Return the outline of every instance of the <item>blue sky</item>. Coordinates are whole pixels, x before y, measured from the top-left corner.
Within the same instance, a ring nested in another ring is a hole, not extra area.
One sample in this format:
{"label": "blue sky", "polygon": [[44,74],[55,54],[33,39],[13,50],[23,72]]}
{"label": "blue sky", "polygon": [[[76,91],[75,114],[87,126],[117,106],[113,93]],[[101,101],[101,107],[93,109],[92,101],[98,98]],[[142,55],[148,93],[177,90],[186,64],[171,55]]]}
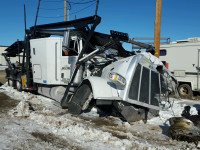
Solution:
{"label": "blue sky", "polygon": [[[97,27],[96,31],[105,33],[109,33],[110,29],[114,30],[129,33],[130,38],[137,37],[154,37],[154,32],[155,10],[156,0],[100,0],[98,15],[102,17],[102,23]],[[162,15],[161,37],[170,37],[172,41],[184,39],[191,37],[200,37],[200,0],[163,0]],[[23,41],[24,37],[24,24],[23,5],[26,4],[27,18],[27,26],[28,28],[34,25],[35,18],[38,0],[2,0],[0,3],[0,17],[1,21],[0,28],[0,45],[5,45],[9,46],[18,39]],[[36,24],[41,24],[54,22],[63,21],[64,9],[61,8],[65,6],[64,5],[64,0],[41,0],[41,9],[39,13],[38,23]],[[93,15],[95,10],[95,4],[76,14],[76,19],[77,18],[80,18]],[[69,15],[70,20],[75,19],[75,14],[72,14],[92,4],[93,3],[81,5],[71,5],[70,16]],[[69,0],[72,2],[88,1],[90,0]],[[59,18],[41,18],[43,17],[61,17]],[[46,9],[55,9],[60,8],[61,9],[55,10],[43,10]]]}

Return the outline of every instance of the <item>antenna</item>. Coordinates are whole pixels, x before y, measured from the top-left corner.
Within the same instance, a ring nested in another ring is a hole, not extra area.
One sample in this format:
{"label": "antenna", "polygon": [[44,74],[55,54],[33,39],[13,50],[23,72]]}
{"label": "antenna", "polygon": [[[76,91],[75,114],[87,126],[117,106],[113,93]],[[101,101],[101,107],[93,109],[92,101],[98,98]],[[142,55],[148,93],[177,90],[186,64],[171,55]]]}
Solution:
{"label": "antenna", "polygon": [[39,11],[40,4],[41,0],[39,0],[37,11],[36,16],[34,28],[34,32],[35,34],[37,20]]}
{"label": "antenna", "polygon": [[25,34],[26,32],[26,28],[27,30],[26,25],[26,8],[24,3],[24,21],[25,29]]}
{"label": "antenna", "polygon": [[99,0],[97,0],[96,8],[95,13],[96,16],[98,11]]}

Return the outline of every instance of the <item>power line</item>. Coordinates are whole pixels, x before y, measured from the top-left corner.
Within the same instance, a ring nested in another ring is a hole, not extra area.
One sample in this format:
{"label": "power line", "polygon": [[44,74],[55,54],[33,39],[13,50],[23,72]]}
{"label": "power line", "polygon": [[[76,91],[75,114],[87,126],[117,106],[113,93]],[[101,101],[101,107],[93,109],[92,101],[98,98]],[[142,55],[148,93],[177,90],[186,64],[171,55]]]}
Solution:
{"label": "power line", "polygon": [[[66,7],[61,7],[59,8],[39,8],[42,10],[52,11],[57,10],[62,10]],[[71,5],[69,3],[69,9],[67,10],[71,10]]]}
{"label": "power line", "polygon": [[[74,2],[68,1],[68,3],[73,4],[86,4],[91,3],[97,0],[89,0],[91,1],[81,2],[82,1],[78,2]],[[49,3],[53,2],[51,3],[58,2],[63,2],[63,0],[56,0],[58,1],[50,0],[52,1],[48,0],[44,0],[41,2],[51,2]]]}
{"label": "power line", "polygon": [[42,10],[57,10],[64,9],[64,7],[60,7],[62,8],[51,8],[53,9],[49,8],[51,9],[43,8],[39,8]]}
{"label": "power line", "polygon": [[51,0],[52,1],[46,0],[42,0],[42,2],[51,2],[49,3],[54,2],[52,3],[57,2],[64,2],[64,0],[59,0],[55,1]]}
{"label": "power line", "polygon": [[86,4],[91,3],[97,0],[90,0],[92,1],[82,2],[71,2],[69,1],[70,4]]}
{"label": "power line", "polygon": [[90,7],[95,4],[97,4],[95,3],[97,2],[93,3],[90,5],[81,9],[80,10],[73,13],[71,13],[71,15],[76,14]]}
{"label": "power line", "polygon": [[[97,4],[95,3],[97,2],[93,3],[83,8],[78,11],[70,13],[70,15],[73,15],[78,13],[90,7],[95,4]],[[61,16],[53,17],[43,16],[39,16],[37,17],[44,18],[63,18],[65,16],[63,15]]]}
{"label": "power line", "polygon": [[64,16],[65,15],[62,16],[54,17],[42,16],[37,16],[40,18],[63,18]]}
{"label": "power line", "polygon": [[[67,10],[71,10],[71,5],[74,4],[87,4],[95,1],[97,0],[86,1],[88,2],[81,2],[84,0],[82,0],[78,2],[69,2],[68,0],[68,4],[70,9]],[[52,11],[57,10],[61,10],[65,8],[63,7],[59,7],[61,8],[39,8],[42,10]],[[59,1],[42,1],[45,2],[61,2]]]}

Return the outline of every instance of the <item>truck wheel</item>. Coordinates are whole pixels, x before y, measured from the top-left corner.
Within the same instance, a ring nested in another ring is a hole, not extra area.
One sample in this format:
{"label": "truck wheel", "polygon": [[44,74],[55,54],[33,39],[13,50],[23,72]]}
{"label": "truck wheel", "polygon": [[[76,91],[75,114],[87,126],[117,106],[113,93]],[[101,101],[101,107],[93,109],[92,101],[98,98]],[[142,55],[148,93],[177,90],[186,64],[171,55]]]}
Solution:
{"label": "truck wheel", "polygon": [[10,75],[8,79],[8,85],[14,88],[16,88],[16,80],[13,80],[17,78],[13,75]]}
{"label": "truck wheel", "polygon": [[22,82],[20,76],[17,78],[16,85],[16,87],[19,92],[23,91],[22,90]]}
{"label": "truck wheel", "polygon": [[187,84],[181,84],[178,89],[178,91],[180,95],[181,98],[192,98],[192,94],[193,95],[191,87]]}
{"label": "truck wheel", "polygon": [[9,79],[8,80],[8,85],[12,87],[13,87],[13,80]]}
{"label": "truck wheel", "polygon": [[80,114],[84,111],[88,110],[89,109],[89,105],[93,97],[92,92],[92,91],[91,87],[87,84],[84,84],[80,86],[75,93],[72,98],[68,105],[68,110],[71,114],[75,114],[76,115]]}
{"label": "truck wheel", "polygon": [[14,88],[15,88],[16,84],[16,82],[12,79],[8,79],[8,85]]}

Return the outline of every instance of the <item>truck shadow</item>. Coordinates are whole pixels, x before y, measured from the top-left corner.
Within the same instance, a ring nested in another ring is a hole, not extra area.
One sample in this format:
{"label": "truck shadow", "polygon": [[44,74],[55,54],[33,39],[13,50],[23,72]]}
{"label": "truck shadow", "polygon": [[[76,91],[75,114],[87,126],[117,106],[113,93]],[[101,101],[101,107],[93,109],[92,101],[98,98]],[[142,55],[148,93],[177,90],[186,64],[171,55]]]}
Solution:
{"label": "truck shadow", "polygon": [[200,104],[194,104],[193,107],[195,107],[197,111],[200,110]]}
{"label": "truck shadow", "polygon": [[159,126],[162,130],[162,134],[167,136],[170,137],[171,137],[168,133],[168,131],[170,127],[166,122],[164,124]]}

